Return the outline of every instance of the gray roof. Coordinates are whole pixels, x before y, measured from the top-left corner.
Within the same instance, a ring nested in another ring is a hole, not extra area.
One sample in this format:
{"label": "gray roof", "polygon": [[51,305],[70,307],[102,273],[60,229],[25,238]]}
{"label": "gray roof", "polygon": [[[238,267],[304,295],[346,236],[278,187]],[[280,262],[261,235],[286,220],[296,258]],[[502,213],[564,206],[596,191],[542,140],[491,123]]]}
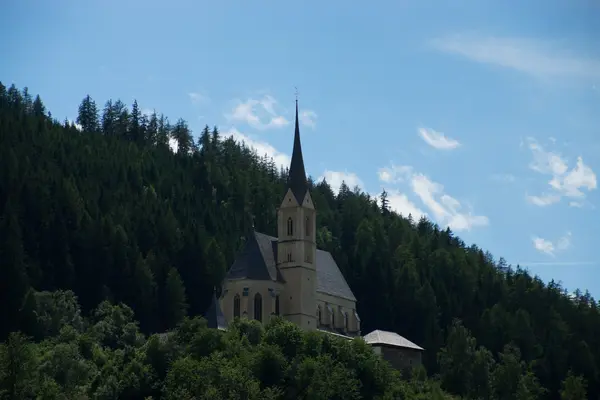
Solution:
{"label": "gray roof", "polygon": [[[285,282],[276,264],[277,256],[277,238],[260,233],[254,232],[248,239],[244,249],[234,262],[226,276],[227,280],[239,279],[268,280]],[[322,293],[355,301],[357,301],[339,268],[330,253],[322,250],[316,250],[317,291]]]}
{"label": "gray roof", "polygon": [[231,280],[238,279],[265,280],[270,280],[284,282],[280,272],[276,266],[276,240],[274,243],[272,237],[255,232],[247,238],[243,251],[238,256],[230,268],[225,279]]}
{"label": "gray roof", "polygon": [[385,345],[395,347],[404,348],[408,348],[423,351],[424,349],[403,337],[396,333],[387,331],[379,330],[375,330],[368,334],[363,337],[366,342],[371,345]]}

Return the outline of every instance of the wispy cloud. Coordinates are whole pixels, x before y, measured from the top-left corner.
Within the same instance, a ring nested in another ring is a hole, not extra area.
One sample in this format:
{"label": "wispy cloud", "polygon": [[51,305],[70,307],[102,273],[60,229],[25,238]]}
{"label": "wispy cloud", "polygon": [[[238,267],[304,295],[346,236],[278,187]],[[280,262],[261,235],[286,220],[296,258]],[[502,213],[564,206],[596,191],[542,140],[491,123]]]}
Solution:
{"label": "wispy cloud", "polygon": [[83,129],[81,125],[74,120],[67,118],[68,122],[72,125],[79,131],[83,131]]}
{"label": "wispy cloud", "polygon": [[305,125],[310,128],[314,129],[316,126],[316,121],[318,117],[316,113],[314,111],[310,110],[300,110],[299,115],[299,122],[304,125]]}
{"label": "wispy cloud", "polygon": [[330,186],[334,193],[338,193],[343,181],[351,190],[356,186],[357,186],[364,190],[364,183],[355,173],[344,171],[345,172],[337,171],[325,170],[323,175],[318,178],[317,181],[321,181],[324,179]]}
{"label": "wispy cloud", "polygon": [[435,148],[441,150],[452,150],[460,146],[460,143],[456,140],[446,136],[442,132],[438,132],[432,129],[426,128],[419,128],[418,131],[420,136],[426,143]]}
{"label": "wispy cloud", "polygon": [[550,240],[542,238],[538,236],[533,236],[532,241],[535,249],[540,252],[551,256],[555,256],[557,252],[561,252],[567,250],[571,245],[571,239],[572,235],[571,232],[567,232],[566,234],[555,241],[554,242]]}
{"label": "wispy cloud", "polygon": [[[378,171],[380,181],[387,184],[402,183],[408,184],[413,193],[418,197],[438,224],[443,226],[447,226],[456,231],[462,231],[469,230],[473,228],[486,226],[490,223],[488,217],[480,215],[473,214],[471,210],[465,210],[462,204],[455,198],[445,193],[444,186],[439,183],[433,181],[428,177],[421,173],[415,172],[411,166],[393,166],[382,168]],[[409,199],[400,198],[403,201]]]}
{"label": "wispy cloud", "polygon": [[145,117],[149,117],[152,116],[155,111],[155,110],[147,108],[143,108],[141,111],[141,114],[147,116]]}
{"label": "wispy cloud", "polygon": [[178,143],[176,139],[172,137],[170,137],[168,141],[169,148],[170,148],[173,153],[177,153],[178,151]]}
{"label": "wispy cloud", "polygon": [[575,165],[569,170],[568,160],[557,152],[548,151],[533,138],[527,138],[527,143],[529,148],[532,153],[533,159],[529,165],[530,169],[544,175],[551,177],[548,183],[549,187],[547,192],[540,195],[526,195],[527,200],[531,203],[538,206],[547,206],[558,202],[564,197],[571,199],[569,205],[576,207],[580,207],[583,205],[582,200],[586,197],[583,190],[590,191],[597,189],[597,180],[595,172],[589,166],[584,163],[582,157],[578,157]]}
{"label": "wispy cloud", "polygon": [[191,102],[196,105],[202,105],[206,104],[210,102],[210,99],[208,95],[198,92],[190,92],[189,91],[188,96],[189,97]]}
{"label": "wispy cloud", "polygon": [[237,104],[230,113],[225,115],[228,120],[235,122],[240,122],[245,123],[254,128],[261,130],[284,127],[290,123],[283,115],[276,112],[277,102],[271,95],[266,95],[259,99],[250,98],[243,102],[238,101]]}
{"label": "wispy cloud", "polygon": [[596,79],[600,77],[600,60],[576,55],[568,51],[557,43],[524,38],[504,37],[487,37],[471,34],[458,34],[434,39],[430,42],[434,47],[442,51],[459,55],[477,62],[497,65],[502,67],[509,68],[541,78],[577,77],[587,79]]}
{"label": "wispy cloud", "polygon": [[290,156],[278,150],[270,144],[264,141],[254,139],[242,133],[235,128],[231,128],[222,134],[222,138],[233,138],[236,142],[245,144],[246,146],[255,150],[259,156],[267,155],[268,157],[273,159],[278,168],[284,167],[285,168],[289,167],[290,161],[291,160]]}

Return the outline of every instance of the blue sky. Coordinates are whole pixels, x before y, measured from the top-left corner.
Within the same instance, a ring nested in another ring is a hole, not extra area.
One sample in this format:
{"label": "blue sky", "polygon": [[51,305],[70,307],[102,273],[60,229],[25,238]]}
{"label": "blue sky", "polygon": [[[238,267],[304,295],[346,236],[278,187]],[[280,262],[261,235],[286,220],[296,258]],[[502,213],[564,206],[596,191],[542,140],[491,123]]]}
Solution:
{"label": "blue sky", "polygon": [[208,123],[274,157],[278,163],[287,164],[292,147],[294,87],[300,92],[303,148],[307,170],[314,178],[325,177],[334,187],[343,180],[376,195],[385,187],[397,212],[426,215],[442,226],[449,225],[466,243],[474,243],[513,264],[519,263],[547,280],[558,279],[570,290],[587,288],[600,298],[600,257],[595,247],[600,239],[599,197],[596,176],[600,166],[600,3],[591,0],[471,1],[382,1],[365,8],[364,3],[341,1],[145,1],[42,1],[25,0],[4,2],[0,32],[0,80],[38,92],[55,117],[75,119],[78,103],[88,93],[102,106],[107,99],[137,100],[143,109],[163,111],[173,121],[182,116],[196,132]]}

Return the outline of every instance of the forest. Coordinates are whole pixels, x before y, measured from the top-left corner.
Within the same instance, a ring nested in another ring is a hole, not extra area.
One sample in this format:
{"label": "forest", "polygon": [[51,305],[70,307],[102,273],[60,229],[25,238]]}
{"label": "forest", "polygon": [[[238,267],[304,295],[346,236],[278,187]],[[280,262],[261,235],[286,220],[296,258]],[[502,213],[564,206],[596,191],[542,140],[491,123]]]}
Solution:
{"label": "forest", "polygon": [[55,120],[38,95],[0,82],[0,338],[0,397],[10,399],[115,398],[308,399],[600,399],[600,316],[598,303],[588,292],[569,293],[554,281],[547,283],[473,245],[467,245],[452,232],[424,219],[417,221],[389,210],[385,190],[378,199],[344,184],[336,194],[325,181],[308,181],[317,212],[318,247],[331,252],[356,296],[363,333],[376,328],[397,332],[425,348],[423,367],[402,376],[368,352],[362,339],[344,342],[316,333],[303,333],[278,319],[264,326],[251,321],[236,321],[227,332],[208,329],[200,317],[251,229],[275,235],[276,211],[286,186],[287,170],[278,168],[274,161],[208,127],[195,136],[183,118],[173,121],[159,113],[143,114],[135,100],[130,108],[119,100],[107,100],[101,109],[89,95],[79,105],[77,123]]}

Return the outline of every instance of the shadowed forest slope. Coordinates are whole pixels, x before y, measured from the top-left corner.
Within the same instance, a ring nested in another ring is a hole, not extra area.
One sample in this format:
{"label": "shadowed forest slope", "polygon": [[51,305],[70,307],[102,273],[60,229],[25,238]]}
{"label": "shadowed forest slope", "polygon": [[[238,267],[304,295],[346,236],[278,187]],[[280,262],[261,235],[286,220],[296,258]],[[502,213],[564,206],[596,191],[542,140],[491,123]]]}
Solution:
{"label": "shadowed forest slope", "polygon": [[[187,315],[200,315],[208,305],[214,285],[218,286],[251,227],[268,234],[275,234],[276,211],[284,191],[287,171],[278,170],[274,162],[206,127],[196,141],[184,119],[171,123],[164,115],[143,115],[135,102],[130,110],[120,101],[108,101],[101,110],[88,95],[79,106],[78,125],[53,119],[37,95],[0,84],[0,305],[0,340],[17,329],[36,337],[26,310],[31,291],[73,290],[86,316],[104,300],[126,304],[133,310],[143,333],[162,332],[175,327]],[[395,331],[425,348],[425,365],[430,374],[439,373],[445,390],[475,399],[474,388],[492,387],[492,379],[477,373],[499,367],[510,354],[519,370],[548,390],[538,398],[560,398],[561,386],[567,377],[580,376],[586,381],[590,399],[600,396],[600,318],[597,302],[587,293],[570,296],[555,282],[547,284],[475,247],[466,245],[450,231],[423,219],[417,222],[390,211],[383,192],[378,202],[356,188],[344,186],[335,194],[326,182],[309,182],[317,210],[318,246],[332,253],[357,298],[364,333],[374,328]],[[528,385],[522,376],[506,396],[512,399],[518,385]],[[177,154],[170,149],[169,140],[178,143]]]}

